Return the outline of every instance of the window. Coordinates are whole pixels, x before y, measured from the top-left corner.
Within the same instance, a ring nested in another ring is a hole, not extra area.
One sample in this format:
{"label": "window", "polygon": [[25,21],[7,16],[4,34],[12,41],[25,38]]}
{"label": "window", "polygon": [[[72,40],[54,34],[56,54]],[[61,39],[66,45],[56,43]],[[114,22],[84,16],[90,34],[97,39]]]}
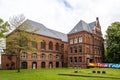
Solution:
{"label": "window", "polygon": [[70,53],[73,53],[72,47],[70,47]]}
{"label": "window", "polygon": [[74,53],[77,53],[77,47],[74,47]]}
{"label": "window", "polygon": [[77,37],[75,37],[74,42],[76,45],[77,41]]}
{"label": "window", "polygon": [[28,56],[26,52],[23,52],[21,57],[23,58],[27,58],[27,56]]}
{"label": "window", "polygon": [[79,43],[82,43],[82,36],[79,36]]}
{"label": "window", "polygon": [[79,52],[82,52],[82,46],[79,46]]}
{"label": "window", "polygon": [[37,54],[35,53],[33,53],[32,56],[32,58],[37,58]]}
{"label": "window", "polygon": [[37,42],[33,41],[32,42],[32,47],[37,48]]}
{"label": "window", "polygon": [[60,44],[56,43],[56,48],[57,52],[59,49],[59,45]]}
{"label": "window", "polygon": [[81,64],[82,60],[82,57],[79,57],[78,59],[78,63],[79,61]]}
{"label": "window", "polygon": [[62,43],[61,48],[64,49],[64,44],[63,45]]}
{"label": "window", "polygon": [[41,49],[45,49],[46,47],[46,42],[43,40],[41,43]]}
{"label": "window", "polygon": [[56,55],[56,59],[59,60],[60,59],[59,55]]}
{"label": "window", "polygon": [[53,58],[52,54],[49,54],[49,59],[52,59]]}
{"label": "window", "polygon": [[73,44],[73,39],[70,39],[70,44]]}
{"label": "window", "polygon": [[72,63],[72,57],[70,57],[70,63]]}
{"label": "window", "polygon": [[49,45],[49,50],[53,50],[53,44],[50,40]]}
{"label": "window", "polygon": [[76,65],[77,61],[77,57],[74,57],[74,62]]}
{"label": "window", "polygon": [[23,47],[28,46],[28,42],[27,38],[23,37],[21,41],[20,39],[20,43],[19,41],[21,47]]}
{"label": "window", "polygon": [[45,54],[42,54],[41,57],[43,59],[45,59],[46,55],[45,57]]}

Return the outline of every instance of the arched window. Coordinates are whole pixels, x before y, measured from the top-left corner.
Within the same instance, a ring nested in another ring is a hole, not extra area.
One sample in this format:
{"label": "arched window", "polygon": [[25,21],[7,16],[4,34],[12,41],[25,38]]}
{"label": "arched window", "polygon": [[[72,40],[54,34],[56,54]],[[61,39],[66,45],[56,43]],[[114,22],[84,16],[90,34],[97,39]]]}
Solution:
{"label": "arched window", "polygon": [[43,40],[41,43],[41,49],[46,49],[46,42]]}
{"label": "arched window", "polygon": [[61,48],[64,49],[64,44],[61,44]]}
{"label": "arched window", "polygon": [[50,40],[49,45],[49,50],[53,50],[53,44]]}
{"label": "arched window", "polygon": [[59,49],[59,45],[60,44],[56,43],[56,48],[57,52]]}
{"label": "arched window", "polygon": [[27,56],[28,56],[26,52],[23,52],[21,57],[23,58],[27,58]]}
{"label": "arched window", "polygon": [[51,54],[49,54],[49,59],[52,59],[53,57],[53,55]]}
{"label": "arched window", "polygon": [[[28,39],[25,37],[23,37],[21,41],[20,39],[20,44],[18,44],[22,46],[21,47],[29,46],[28,45]],[[21,43],[22,43],[22,44],[21,45]]]}
{"label": "arched window", "polygon": [[32,47],[37,48],[37,42],[33,41],[32,42]]}
{"label": "arched window", "polygon": [[56,55],[56,59],[59,60],[60,59],[59,55]]}
{"label": "arched window", "polygon": [[35,53],[33,53],[32,56],[32,58],[37,58],[37,54]]}
{"label": "arched window", "polygon": [[41,57],[43,59],[45,59],[46,55],[45,57],[45,54],[42,54]]}

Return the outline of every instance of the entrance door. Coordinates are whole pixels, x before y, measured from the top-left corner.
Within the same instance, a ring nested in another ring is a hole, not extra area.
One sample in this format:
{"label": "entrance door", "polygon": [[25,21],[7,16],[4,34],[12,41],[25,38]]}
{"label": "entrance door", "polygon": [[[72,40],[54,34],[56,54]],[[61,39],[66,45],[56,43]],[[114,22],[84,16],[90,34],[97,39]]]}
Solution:
{"label": "entrance door", "polygon": [[45,67],[45,62],[41,62],[41,68],[45,68],[46,66]]}
{"label": "entrance door", "polygon": [[27,69],[27,62],[22,62],[22,69]]}
{"label": "entrance door", "polygon": [[59,62],[56,62],[56,68],[60,67],[59,66]]}
{"label": "entrance door", "polygon": [[37,68],[37,62],[32,62],[32,68],[35,69]]}
{"label": "entrance door", "polygon": [[49,68],[53,68],[53,63],[51,62],[49,62]]}

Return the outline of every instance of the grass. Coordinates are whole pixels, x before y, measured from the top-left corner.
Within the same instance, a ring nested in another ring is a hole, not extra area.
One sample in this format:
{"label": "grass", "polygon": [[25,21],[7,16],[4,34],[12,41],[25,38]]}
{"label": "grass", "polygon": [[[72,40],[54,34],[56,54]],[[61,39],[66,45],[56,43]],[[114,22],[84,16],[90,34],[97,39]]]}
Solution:
{"label": "grass", "polygon": [[[25,70],[21,70],[20,74],[19,72],[18,74],[17,70],[0,70],[0,80],[120,80],[118,79],[102,78],[87,77],[75,76],[68,76],[58,75],[59,73],[70,74],[83,74],[93,76],[108,76],[119,77],[120,79],[119,75],[120,77],[120,69],[103,68],[99,68],[83,69],[77,69],[61,68],[58,68],[54,69],[37,69],[35,70],[31,69]],[[102,74],[92,73],[93,70],[106,71],[106,74]],[[79,73],[74,73],[75,70],[79,71],[77,72]]]}

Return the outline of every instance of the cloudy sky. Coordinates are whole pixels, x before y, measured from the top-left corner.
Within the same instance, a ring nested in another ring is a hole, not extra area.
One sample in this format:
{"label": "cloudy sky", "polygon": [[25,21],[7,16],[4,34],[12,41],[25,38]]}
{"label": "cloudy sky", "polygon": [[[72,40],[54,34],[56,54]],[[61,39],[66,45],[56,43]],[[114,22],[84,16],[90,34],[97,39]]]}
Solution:
{"label": "cloudy sky", "polygon": [[88,23],[95,21],[96,17],[99,17],[99,19],[102,29],[103,34],[105,35],[105,32],[107,28],[112,22],[116,21],[120,21],[120,0],[0,0],[0,18],[1,18],[5,20],[9,20],[9,17],[20,14],[24,14],[26,18],[26,19],[30,19],[34,21],[36,21],[43,24],[47,27],[51,29],[53,29],[64,33],[68,33],[80,20],[83,20]]}

